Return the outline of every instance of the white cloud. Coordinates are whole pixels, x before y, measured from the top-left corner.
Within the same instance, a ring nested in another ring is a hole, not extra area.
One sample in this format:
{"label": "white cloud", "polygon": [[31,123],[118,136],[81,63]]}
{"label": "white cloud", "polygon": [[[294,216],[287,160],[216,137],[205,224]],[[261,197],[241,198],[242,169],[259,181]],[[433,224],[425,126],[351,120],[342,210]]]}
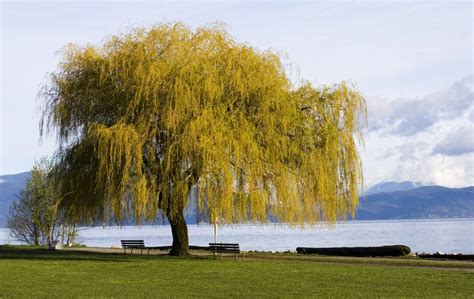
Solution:
{"label": "white cloud", "polygon": [[474,155],[470,154],[459,156],[444,156],[440,154],[430,155],[420,160],[416,161],[405,161],[398,166],[394,173],[393,179],[398,180],[407,180],[416,181],[420,179],[425,184],[439,185],[453,187],[462,187],[474,184],[474,171],[473,167],[474,163]]}
{"label": "white cloud", "polygon": [[474,76],[468,76],[456,82],[446,89],[420,98],[391,101],[378,98],[369,98],[368,103],[370,126],[367,136],[367,146],[366,151],[362,156],[368,183],[377,183],[380,179],[401,181],[408,180],[454,187],[474,185],[474,134],[473,129],[474,117]]}
{"label": "white cloud", "polygon": [[406,161],[407,160],[418,160],[418,156],[423,154],[429,146],[429,144],[425,142],[421,141],[416,141],[418,142],[409,142],[397,147],[396,149],[399,153],[400,157],[400,160]]}
{"label": "white cloud", "polygon": [[462,155],[468,153],[474,152],[474,134],[472,126],[464,126],[459,128],[452,134],[448,135],[445,139],[435,146],[433,150],[433,155],[438,153],[443,155],[450,156]]}
{"label": "white cloud", "polygon": [[389,102],[378,99],[369,99],[369,111],[371,119],[369,125],[369,131],[384,131],[385,133],[394,134],[405,136],[411,136],[416,134],[429,128],[437,122],[443,120],[451,120],[456,118],[474,106],[474,76],[467,76],[451,85],[448,89],[419,98],[411,99],[399,99]]}

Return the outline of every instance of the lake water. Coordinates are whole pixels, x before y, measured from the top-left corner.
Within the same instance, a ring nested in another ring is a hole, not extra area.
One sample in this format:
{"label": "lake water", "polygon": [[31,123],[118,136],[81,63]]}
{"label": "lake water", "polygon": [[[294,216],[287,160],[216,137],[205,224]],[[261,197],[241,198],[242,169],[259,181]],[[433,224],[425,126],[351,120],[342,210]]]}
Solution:
{"label": "lake water", "polygon": [[[415,252],[434,252],[474,254],[474,219],[465,219],[406,220],[356,221],[341,222],[333,227],[320,226],[302,229],[298,227],[292,228],[285,225],[268,224],[264,225],[247,225],[217,226],[217,242],[223,242],[240,243],[242,250],[279,251],[294,250],[298,247],[375,246],[399,244],[407,245]],[[88,246],[103,247],[120,246],[120,239],[144,239],[147,246],[157,246],[170,245],[172,240],[170,226],[147,226],[137,227],[129,226],[120,228],[116,227],[103,227],[81,228],[79,242]],[[191,245],[205,246],[214,241],[212,225],[189,225],[189,236]],[[15,243],[9,236],[7,229],[0,229],[0,244]]]}

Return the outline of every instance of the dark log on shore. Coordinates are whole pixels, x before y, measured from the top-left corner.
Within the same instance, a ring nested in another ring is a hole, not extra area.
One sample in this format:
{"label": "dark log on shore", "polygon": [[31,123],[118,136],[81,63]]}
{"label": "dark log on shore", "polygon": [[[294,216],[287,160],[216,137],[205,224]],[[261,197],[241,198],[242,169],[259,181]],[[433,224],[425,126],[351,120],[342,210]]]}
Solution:
{"label": "dark log on shore", "polygon": [[433,254],[418,254],[417,256],[421,258],[432,259],[440,259],[459,260],[469,260],[474,261],[474,255],[472,254],[467,255],[461,254],[442,254],[437,253]]}
{"label": "dark log on shore", "polygon": [[336,256],[370,257],[393,256],[403,256],[408,255],[411,251],[409,247],[404,245],[388,245],[390,246],[368,247],[341,247],[321,248],[317,248],[299,247],[296,249],[298,253],[305,254],[314,254]]}

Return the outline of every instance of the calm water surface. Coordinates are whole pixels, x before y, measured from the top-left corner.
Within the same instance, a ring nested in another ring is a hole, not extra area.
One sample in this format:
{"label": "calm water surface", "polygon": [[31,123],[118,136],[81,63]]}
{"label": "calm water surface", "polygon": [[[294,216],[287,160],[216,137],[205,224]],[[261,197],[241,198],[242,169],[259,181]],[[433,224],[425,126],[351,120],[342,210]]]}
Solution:
{"label": "calm water surface", "polygon": [[[355,221],[341,222],[331,228],[321,226],[302,229],[289,227],[285,225],[246,225],[220,226],[217,230],[217,242],[225,242],[240,243],[242,250],[285,251],[294,250],[298,247],[366,246],[377,246],[395,244],[408,245],[415,252],[436,252],[474,254],[474,219],[437,219],[435,220],[392,220],[370,221]],[[88,246],[109,247],[115,245],[120,246],[120,239],[143,239],[148,246],[170,245],[172,238],[169,226],[149,226],[135,227],[130,226],[121,228],[115,227],[105,227],[81,228],[79,242]],[[214,241],[212,225],[189,225],[189,232],[190,244],[206,246],[210,242]],[[9,236],[7,229],[0,229],[0,244],[15,243]]]}

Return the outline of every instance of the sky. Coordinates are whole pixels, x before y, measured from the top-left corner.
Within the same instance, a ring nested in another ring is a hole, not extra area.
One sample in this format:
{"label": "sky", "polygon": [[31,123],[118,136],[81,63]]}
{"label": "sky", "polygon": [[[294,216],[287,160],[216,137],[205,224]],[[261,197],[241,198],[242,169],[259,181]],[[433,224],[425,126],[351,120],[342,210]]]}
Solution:
{"label": "sky", "polygon": [[40,116],[37,95],[40,87],[61,60],[60,49],[69,43],[84,44],[100,44],[106,37],[136,26],[148,26],[162,22],[183,22],[192,28],[217,22],[225,22],[228,30],[238,41],[262,50],[271,49],[282,54],[290,77],[295,83],[304,78],[316,85],[333,84],[346,80],[353,83],[366,99],[369,113],[368,127],[365,133],[365,145],[359,145],[366,186],[389,180],[402,181],[407,180],[453,187],[474,186],[474,139],[473,2],[439,1],[418,2],[406,1],[335,1],[331,2],[311,1],[141,1],[86,1],[82,2],[62,1],[53,2],[33,1],[14,2],[2,1],[0,5],[1,23],[0,165],[0,175],[12,174],[30,170],[34,161],[55,151],[55,136],[47,136],[40,140],[38,124]]}

